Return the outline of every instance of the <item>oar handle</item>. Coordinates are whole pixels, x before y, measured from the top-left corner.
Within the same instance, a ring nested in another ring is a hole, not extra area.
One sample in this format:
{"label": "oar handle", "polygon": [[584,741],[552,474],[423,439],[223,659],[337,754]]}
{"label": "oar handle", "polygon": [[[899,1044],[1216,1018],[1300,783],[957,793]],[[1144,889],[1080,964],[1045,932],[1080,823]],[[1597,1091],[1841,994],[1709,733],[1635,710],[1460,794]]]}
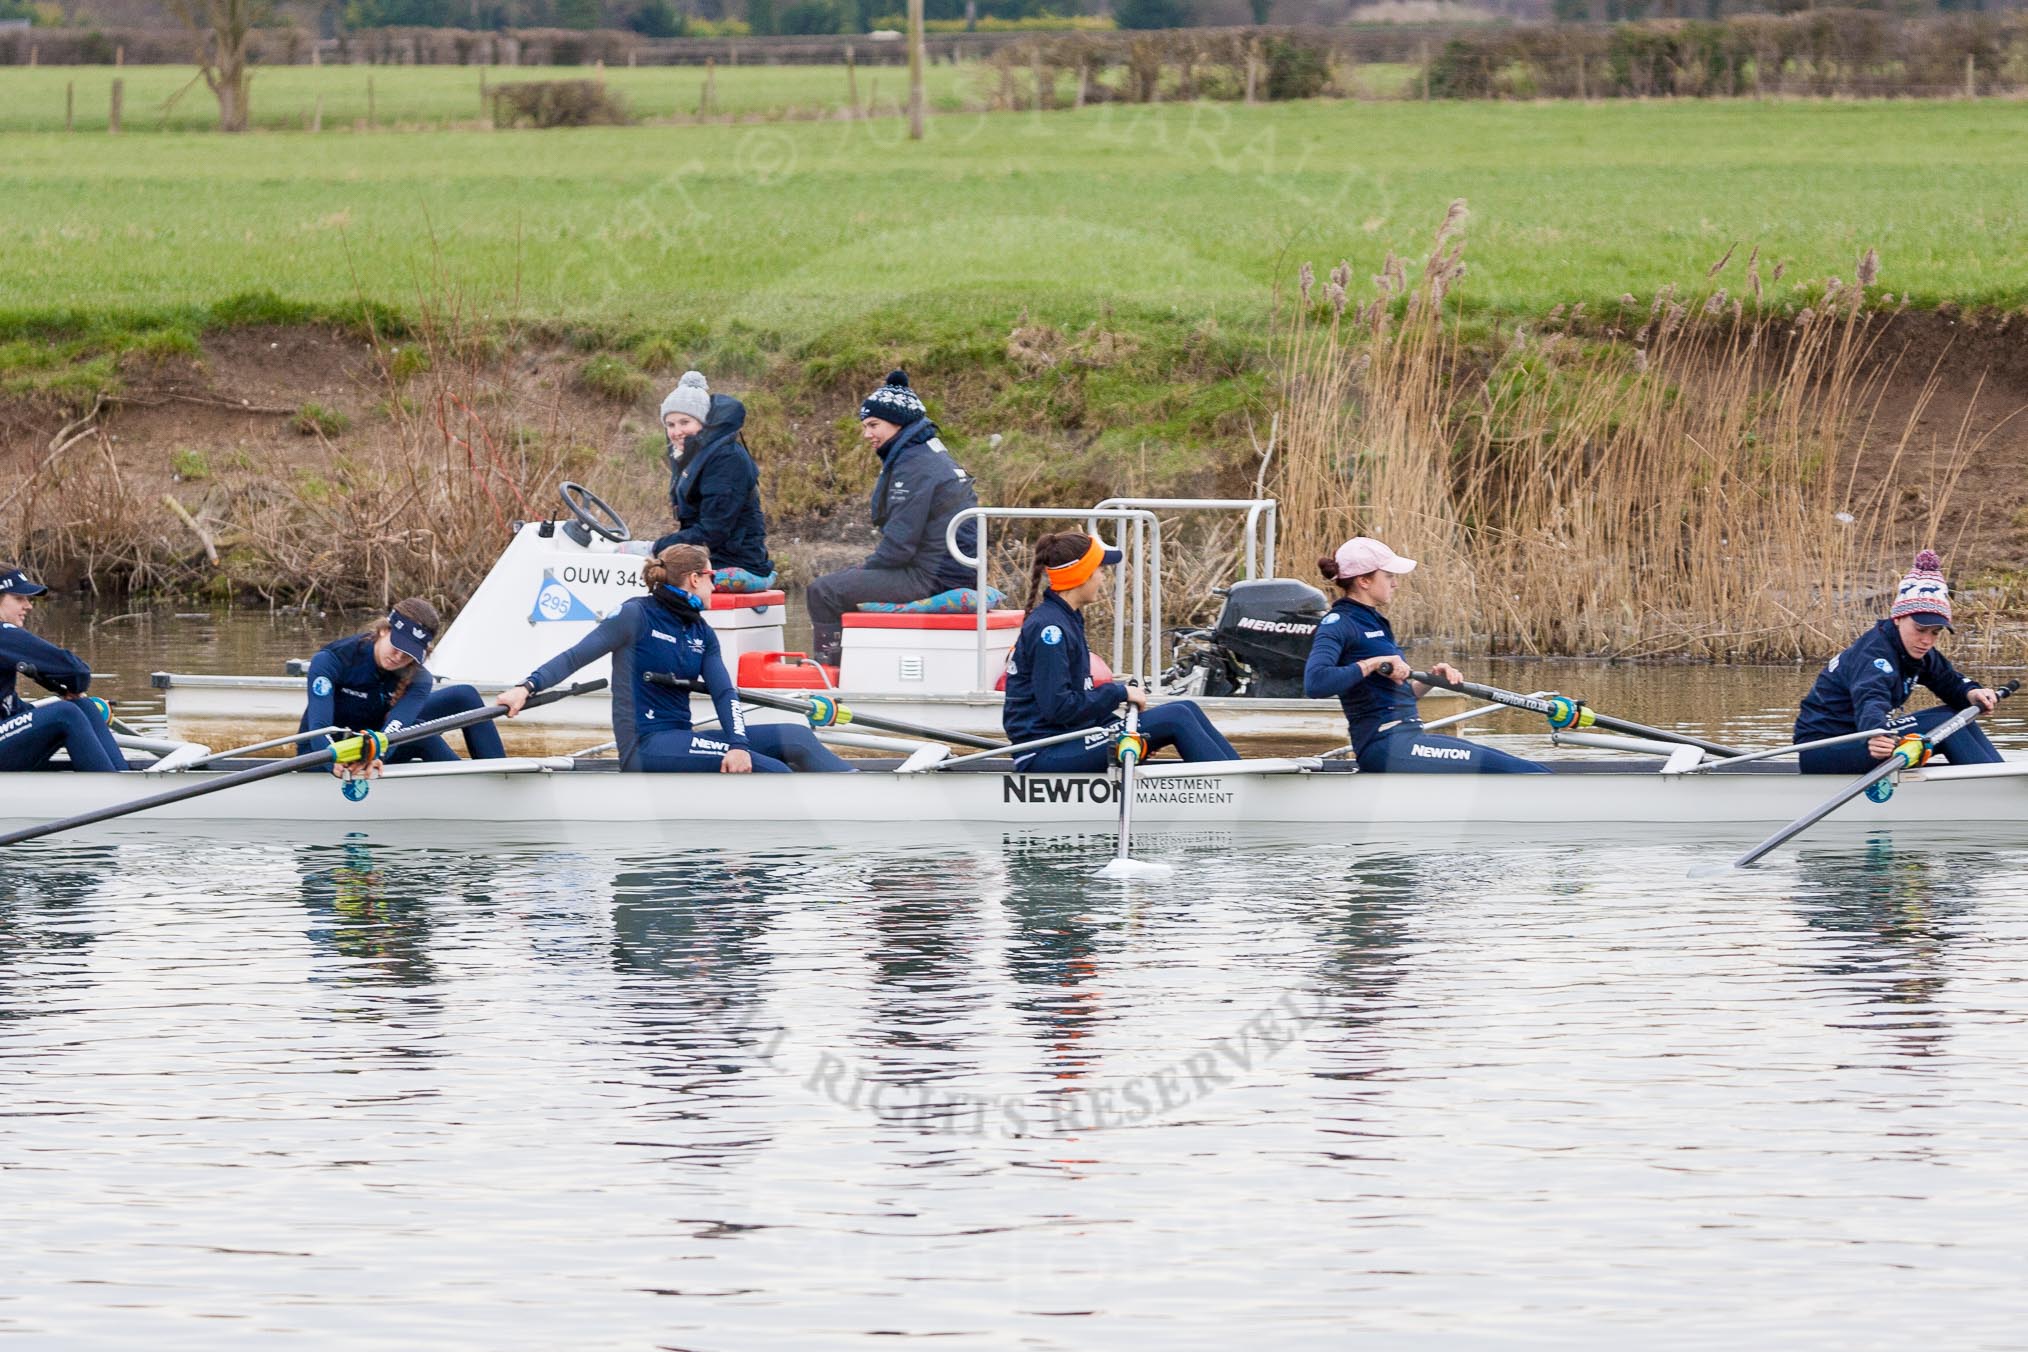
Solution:
{"label": "oar handle", "polygon": [[[329,749],[272,761],[194,783],[186,783],[159,793],[59,820],[0,834],[0,846],[54,834],[296,771],[333,763],[334,751]],[[490,704],[385,734],[385,746],[390,747],[502,717],[508,712],[504,705]],[[603,689],[609,682],[601,678],[538,694],[524,703],[525,708]]]}
{"label": "oar handle", "polygon": [[[948,742],[982,750],[1002,751],[1006,743],[952,730],[934,728],[849,709],[830,692],[812,691],[805,695],[788,696],[739,687],[732,692],[739,701],[800,715],[817,728],[852,722],[872,729]],[[643,677],[651,685],[695,695],[709,693],[705,682],[657,671]]]}

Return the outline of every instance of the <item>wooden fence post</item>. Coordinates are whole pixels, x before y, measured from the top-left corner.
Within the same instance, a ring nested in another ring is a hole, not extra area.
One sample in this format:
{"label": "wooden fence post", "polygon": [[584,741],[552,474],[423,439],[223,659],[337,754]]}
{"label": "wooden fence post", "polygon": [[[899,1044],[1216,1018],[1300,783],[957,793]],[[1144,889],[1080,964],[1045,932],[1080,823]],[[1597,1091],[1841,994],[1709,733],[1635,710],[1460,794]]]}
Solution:
{"label": "wooden fence post", "polygon": [[75,83],[71,81],[66,83],[66,98],[65,131],[74,131]]}
{"label": "wooden fence post", "polygon": [[322,125],[322,105],[323,99],[320,92],[314,99],[312,121],[310,129],[313,134],[321,133]]}
{"label": "wooden fence post", "polygon": [[123,67],[124,63],[125,49],[123,44],[116,47],[116,59],[114,63],[116,67]]}
{"label": "wooden fence post", "polygon": [[859,102],[857,88],[854,46],[847,44],[844,50],[844,56],[848,86],[848,101],[847,106],[848,116],[855,119],[859,116]]}
{"label": "wooden fence post", "polygon": [[112,134],[117,134],[121,131],[124,88],[124,80],[116,78],[111,82],[108,131]]}
{"label": "wooden fence post", "polygon": [[715,58],[707,57],[705,77],[698,113],[700,118],[713,116],[715,109]]}
{"label": "wooden fence post", "polygon": [[368,129],[372,129],[376,122],[376,107],[375,84],[373,76],[369,75],[366,82],[367,107],[366,122]]}
{"label": "wooden fence post", "polygon": [[1247,53],[1244,102],[1250,107],[1257,102],[1257,82],[1259,70],[1259,38],[1249,38]]}
{"label": "wooden fence post", "polygon": [[1964,72],[1964,95],[1969,100],[1977,98],[1975,57],[1969,52],[1965,57]]}

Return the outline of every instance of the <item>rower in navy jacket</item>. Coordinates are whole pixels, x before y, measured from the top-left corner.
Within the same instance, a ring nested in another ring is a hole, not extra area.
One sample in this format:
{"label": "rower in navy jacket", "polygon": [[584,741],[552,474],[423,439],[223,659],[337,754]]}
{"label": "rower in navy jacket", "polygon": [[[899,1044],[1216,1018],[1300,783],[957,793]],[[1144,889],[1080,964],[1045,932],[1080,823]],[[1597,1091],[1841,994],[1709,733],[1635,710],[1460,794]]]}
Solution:
{"label": "rower in navy jacket", "polygon": [[[0,771],[39,769],[49,763],[57,750],[67,749],[71,770],[108,773],[128,766],[109,729],[110,711],[104,700],[87,694],[91,676],[89,667],[69,651],[40,638],[22,627],[34,604],[33,598],[48,590],[17,567],[0,572]],[[24,675],[61,698],[56,703],[34,706],[16,691],[17,676]]]}
{"label": "rower in navy jacket", "polygon": [[[954,556],[946,540],[951,520],[961,511],[978,505],[970,475],[952,459],[904,371],[896,370],[859,407],[862,438],[874,447],[881,463],[870,498],[871,521],[882,534],[872,554],[859,566],[821,575],[810,584],[805,599],[812,619],[814,653],[827,664],[839,661],[843,614],[864,602],[911,602],[975,584],[975,571]],[[976,556],[977,522],[970,519],[958,528],[957,544],[965,553]]]}
{"label": "rower in navy jacket", "polygon": [[1100,568],[1118,563],[1122,553],[1079,531],[1042,536],[1035,546],[1029,609],[1006,669],[1003,727],[1011,742],[1019,743],[1088,728],[1089,736],[1018,756],[1015,763],[1021,770],[1096,773],[1106,769],[1125,721],[1115,713],[1124,701],[1143,711],[1138,726],[1151,751],[1173,746],[1184,762],[1238,760],[1237,752],[1191,700],[1173,700],[1151,708],[1143,691],[1116,681],[1094,686],[1082,610],[1102,593],[1106,581]]}
{"label": "rower in navy jacket", "polygon": [[656,541],[651,553],[658,554],[672,544],[693,544],[705,548],[717,570],[741,569],[757,582],[771,580],[776,572],[766,546],[766,525],[760,500],[758,467],[740,438],[747,411],[740,401],[724,394],[712,394],[702,373],[689,370],[661,405],[662,422],[669,441],[671,466],[670,501],[678,529]]}
{"label": "rower in navy jacket", "polygon": [[[438,686],[424,664],[441,622],[435,607],[422,598],[408,598],[364,632],[327,644],[312,660],[306,677],[308,696],[299,731],[336,725],[356,731],[377,730],[387,732],[486,706],[478,691],[470,685]],[[387,755],[388,762],[457,760],[457,755],[441,735],[404,743]],[[491,722],[480,722],[461,730],[471,759],[497,759],[506,754],[499,734]],[[328,748],[329,736],[299,740],[299,755]],[[349,774],[348,767],[333,765],[333,774]]]}
{"label": "rower in navy jacket", "polygon": [[[554,686],[600,655],[612,655],[612,724],[623,770],[657,772],[850,771],[853,767],[823,746],[805,724],[768,724],[747,728],[716,634],[703,617],[713,589],[712,559],[704,549],[688,544],[670,546],[643,563],[642,580],[650,595],[629,599],[580,642],[554,658],[495,700],[516,716],[529,696]],[[693,730],[689,692],[651,683],[646,677],[662,673],[704,685],[717,712],[720,731],[710,736]]]}
{"label": "rower in navy jacket", "polygon": [[[1924,549],[1917,555],[1913,570],[1902,578],[1889,614],[1825,666],[1801,704],[1793,739],[1800,743],[1879,727],[1888,731],[1869,740],[1803,752],[1798,757],[1802,773],[1858,776],[1891,754],[1898,739],[1911,732],[1926,733],[1958,711],[1973,705],[1990,712],[1997,702],[1997,693],[1956,670],[1935,646],[1944,630],[1951,628],[1951,602],[1937,553]],[[1992,763],[2004,759],[1977,724],[1972,722],[1936,747],[1936,753],[1952,764]],[[1895,715],[1920,683],[1942,699],[1944,705],[1909,715]]]}
{"label": "rower in navy jacket", "polygon": [[[1545,767],[1484,744],[1423,731],[1416,701],[1428,688],[1409,679],[1411,670],[1382,611],[1392,598],[1399,578],[1417,567],[1415,561],[1399,556],[1379,540],[1361,536],[1348,541],[1333,554],[1318,559],[1322,577],[1339,585],[1343,594],[1320,621],[1305,668],[1304,691],[1309,698],[1339,697],[1356,758],[1363,772],[1482,773],[1546,773]],[[1436,662],[1430,672],[1452,682],[1464,679],[1454,666]]]}

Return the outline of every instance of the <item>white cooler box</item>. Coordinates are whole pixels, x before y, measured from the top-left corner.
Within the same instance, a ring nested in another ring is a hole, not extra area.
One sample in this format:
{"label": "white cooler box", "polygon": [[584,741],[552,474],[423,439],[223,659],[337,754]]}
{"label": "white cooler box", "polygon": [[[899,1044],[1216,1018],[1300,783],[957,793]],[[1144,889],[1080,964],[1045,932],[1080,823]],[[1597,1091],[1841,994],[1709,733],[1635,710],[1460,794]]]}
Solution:
{"label": "white cooler box", "polygon": [[983,658],[980,652],[977,613],[941,614],[858,612],[844,614],[839,687],[851,693],[961,694],[990,689],[1000,677],[1026,614],[1023,610],[988,611]]}
{"label": "white cooler box", "polygon": [[718,636],[724,661],[729,672],[737,672],[739,656],[744,653],[780,651],[784,642],[785,594],[778,590],[739,594],[714,590],[706,614],[706,620]]}

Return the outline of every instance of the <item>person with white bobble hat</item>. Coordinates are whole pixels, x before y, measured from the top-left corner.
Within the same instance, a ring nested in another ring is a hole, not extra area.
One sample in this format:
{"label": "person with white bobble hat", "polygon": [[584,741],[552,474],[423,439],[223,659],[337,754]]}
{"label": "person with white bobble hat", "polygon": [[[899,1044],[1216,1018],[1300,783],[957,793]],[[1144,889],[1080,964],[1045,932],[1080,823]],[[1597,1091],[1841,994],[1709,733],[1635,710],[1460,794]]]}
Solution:
{"label": "person with white bobble hat", "polygon": [[[1793,740],[1804,743],[1875,729],[1882,731],[1869,739],[1799,753],[1802,773],[1856,776],[1867,772],[1892,754],[1899,738],[1912,733],[1923,736],[1957,712],[1973,705],[1988,713],[1997,705],[1998,693],[1957,670],[1936,646],[1943,632],[1952,628],[1951,598],[1938,554],[1926,548],[1917,554],[1913,568],[1901,578],[1889,614],[1826,665],[1801,703]],[[1972,722],[1938,745],[1935,752],[1951,764],[1997,763],[2004,758],[1977,724]],[[1943,702],[1911,715],[1896,715],[1920,683]]]}
{"label": "person with white bobble hat", "polygon": [[737,591],[762,591],[773,585],[776,571],[768,555],[757,465],[740,438],[747,412],[739,399],[711,392],[704,374],[688,370],[661,404],[661,419],[670,447],[671,469],[670,500],[678,529],[654,542],[655,555],[674,544],[695,544],[709,551],[719,587]]}

